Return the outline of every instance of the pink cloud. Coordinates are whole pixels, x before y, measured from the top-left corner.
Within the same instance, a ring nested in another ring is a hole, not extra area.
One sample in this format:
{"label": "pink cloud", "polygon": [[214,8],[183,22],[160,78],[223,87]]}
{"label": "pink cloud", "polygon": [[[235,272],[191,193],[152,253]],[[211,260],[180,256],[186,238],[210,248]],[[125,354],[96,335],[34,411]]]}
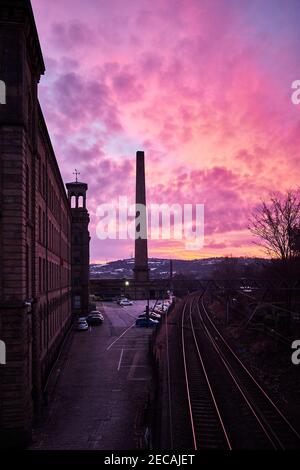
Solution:
{"label": "pink cloud", "polygon": [[[298,169],[300,154],[300,108],[291,104],[291,81],[299,79],[298,36],[299,1],[291,0],[286,4],[273,0],[246,2],[223,0],[134,0],[130,1],[78,0],[32,0],[43,51],[46,58],[47,71],[40,84],[40,96],[50,132],[64,178],[70,179],[75,162],[89,186],[92,232],[92,258],[99,259],[109,250],[117,257],[129,252],[128,244],[99,243],[94,232],[96,221],[93,214],[97,201],[126,194],[132,198],[134,194],[134,150],[145,148],[146,154],[148,202],[205,202],[206,218],[206,248],[198,255],[252,252],[253,248],[247,230],[250,209],[274,187],[280,190],[298,185]],[[163,242],[152,246],[153,253],[169,256],[190,256],[179,243]]]}

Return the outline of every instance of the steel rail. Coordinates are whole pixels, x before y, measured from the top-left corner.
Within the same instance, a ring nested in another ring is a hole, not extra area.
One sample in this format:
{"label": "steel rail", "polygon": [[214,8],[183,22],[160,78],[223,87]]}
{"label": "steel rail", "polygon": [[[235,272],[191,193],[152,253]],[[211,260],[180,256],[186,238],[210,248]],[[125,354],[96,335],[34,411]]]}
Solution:
{"label": "steel rail", "polygon": [[[182,349],[185,380],[188,404],[189,414],[193,439],[194,450],[207,447],[216,447],[220,442],[230,450],[232,446],[221,415],[207,372],[199,347],[192,316],[194,303],[193,297],[190,297],[183,306],[181,327],[182,339]],[[199,360],[201,368],[194,363],[190,349],[193,344],[196,352],[196,356]],[[193,343],[187,343],[185,335],[188,330],[192,333]],[[186,324],[186,310],[189,303],[189,309],[188,324]],[[205,432],[205,427],[208,434],[209,430],[209,437]],[[192,373],[194,371],[194,378]]]}
{"label": "steel rail", "polygon": [[[211,342],[216,352],[220,358],[224,366],[234,383],[251,412],[255,419],[257,421],[263,432],[275,450],[277,448],[276,443],[268,431],[266,426],[263,421],[259,416],[251,402],[242,388],[239,382],[237,375],[231,367],[228,360],[225,357],[215,340],[210,333],[203,321],[200,312],[199,305],[197,304],[198,311],[200,319],[202,323],[204,330],[207,336]],[[280,448],[284,450],[284,447],[280,440],[274,436],[278,443]]]}
{"label": "steel rail", "polygon": [[[233,350],[210,317],[204,303],[204,299],[203,296],[199,296],[205,316],[211,326],[217,334],[220,339],[227,350],[230,354],[237,362],[242,369],[253,384],[262,394],[272,409],[277,413],[287,426],[290,431],[299,442],[300,446],[300,436],[298,432],[270,397],[268,394],[258,382],[253,375]],[[285,448],[285,445],[281,441],[276,432],[273,428],[271,424],[266,420],[268,426],[278,443],[281,448]],[[198,304],[198,310],[204,324],[205,324],[202,317],[199,306],[199,301]],[[221,351],[220,346],[216,344],[216,341],[214,341],[220,352]],[[226,360],[229,364],[228,358]]]}

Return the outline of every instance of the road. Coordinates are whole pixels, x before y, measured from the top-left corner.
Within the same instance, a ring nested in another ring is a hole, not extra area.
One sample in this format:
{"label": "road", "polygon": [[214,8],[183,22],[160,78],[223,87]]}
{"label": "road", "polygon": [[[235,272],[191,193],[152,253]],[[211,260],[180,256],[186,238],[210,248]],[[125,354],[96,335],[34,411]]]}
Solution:
{"label": "road", "polygon": [[136,328],[134,322],[145,306],[146,301],[136,301],[133,306],[121,307],[114,303],[103,302],[101,309],[105,317],[104,323],[99,326],[91,327],[89,331],[83,332],[74,331],[68,345],[56,365],[52,374],[55,378],[55,389],[49,401],[47,416],[44,421],[35,431],[34,443],[30,449],[77,449],[130,450],[144,447],[144,408],[147,401],[152,374],[148,347],[152,329]]}

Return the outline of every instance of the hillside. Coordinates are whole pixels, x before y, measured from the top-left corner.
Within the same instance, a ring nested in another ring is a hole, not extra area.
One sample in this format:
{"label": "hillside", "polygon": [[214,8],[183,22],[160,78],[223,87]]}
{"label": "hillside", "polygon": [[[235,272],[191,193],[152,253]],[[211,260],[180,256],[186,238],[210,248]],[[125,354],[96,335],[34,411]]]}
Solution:
{"label": "hillside", "polygon": [[[205,259],[185,260],[173,259],[173,276],[175,277],[180,276],[190,278],[196,278],[200,279],[212,277],[219,265],[224,262],[224,258],[209,258]],[[90,264],[90,274],[91,278],[109,278],[113,279],[124,278],[132,278],[133,276],[134,258],[109,262],[104,264]],[[170,259],[150,258],[149,261],[150,277],[155,278],[168,278],[170,275]],[[230,262],[243,269],[252,266],[261,260],[250,258],[230,258]]]}

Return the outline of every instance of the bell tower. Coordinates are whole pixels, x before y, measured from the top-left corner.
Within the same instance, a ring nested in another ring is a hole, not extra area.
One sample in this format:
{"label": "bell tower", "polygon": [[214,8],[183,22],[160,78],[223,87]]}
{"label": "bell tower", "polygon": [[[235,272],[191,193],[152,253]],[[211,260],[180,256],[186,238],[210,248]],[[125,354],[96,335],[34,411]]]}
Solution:
{"label": "bell tower", "polygon": [[71,207],[72,218],[71,229],[71,261],[72,265],[71,269],[72,285],[72,312],[80,316],[88,314],[89,298],[89,269],[90,255],[89,251],[90,237],[88,228],[90,219],[86,206],[86,193],[88,189],[88,185],[78,181],[79,172],[75,170],[76,181],[66,184],[69,202]]}

